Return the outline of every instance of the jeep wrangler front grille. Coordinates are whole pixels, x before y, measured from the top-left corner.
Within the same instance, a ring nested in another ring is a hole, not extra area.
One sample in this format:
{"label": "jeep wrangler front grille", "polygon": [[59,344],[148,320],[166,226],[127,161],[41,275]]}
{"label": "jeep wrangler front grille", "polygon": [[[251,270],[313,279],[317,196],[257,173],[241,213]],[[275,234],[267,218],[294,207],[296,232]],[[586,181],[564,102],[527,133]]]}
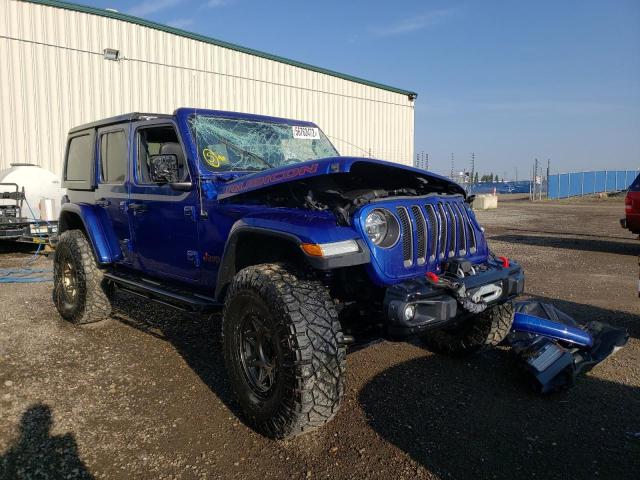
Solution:
{"label": "jeep wrangler front grille", "polygon": [[402,250],[404,267],[408,268],[417,265],[424,265],[428,258],[430,262],[444,259],[458,255],[474,254],[477,249],[476,237],[471,218],[467,207],[463,202],[449,201],[440,201],[421,205],[401,206],[396,207],[402,234]]}

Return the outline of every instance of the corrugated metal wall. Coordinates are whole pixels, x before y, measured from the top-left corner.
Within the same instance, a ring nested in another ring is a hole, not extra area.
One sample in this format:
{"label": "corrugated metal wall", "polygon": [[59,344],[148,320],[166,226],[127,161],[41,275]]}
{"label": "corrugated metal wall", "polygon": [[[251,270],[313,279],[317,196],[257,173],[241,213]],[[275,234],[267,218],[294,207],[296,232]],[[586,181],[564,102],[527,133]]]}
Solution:
{"label": "corrugated metal wall", "polygon": [[[66,133],[71,127],[94,120],[132,111],[170,113],[179,106],[221,109],[309,120],[319,124],[343,155],[370,156],[412,165],[413,150],[414,106],[408,96],[331,76],[116,19],[15,0],[0,0],[0,169],[14,162],[31,162],[60,174]],[[118,61],[105,60],[102,53],[105,48],[119,49],[122,59]]]}

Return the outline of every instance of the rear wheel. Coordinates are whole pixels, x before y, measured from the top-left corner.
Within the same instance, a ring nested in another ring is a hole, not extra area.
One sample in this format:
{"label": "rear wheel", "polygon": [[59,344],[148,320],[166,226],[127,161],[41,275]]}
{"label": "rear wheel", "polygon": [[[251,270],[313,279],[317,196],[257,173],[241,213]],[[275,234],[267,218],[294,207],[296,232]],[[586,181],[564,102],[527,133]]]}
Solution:
{"label": "rear wheel", "polygon": [[268,437],[283,438],[303,433],[326,424],[337,413],[344,389],[345,349],[340,324],[332,301],[324,286],[319,282],[302,278],[282,265],[268,264],[248,267],[238,272],[227,294],[223,318],[223,346],[226,366],[232,385],[244,414],[252,427]]}
{"label": "rear wheel", "polygon": [[81,230],[68,230],[61,234],[55,251],[54,262],[54,281],[53,300],[59,313],[64,319],[77,324],[93,323],[107,318],[111,312],[111,298],[113,294],[113,286],[106,281],[94,257],[93,252],[86,237]]}
{"label": "rear wheel", "polygon": [[511,301],[488,309],[465,320],[460,324],[453,327],[431,331],[423,337],[423,341],[427,348],[435,352],[457,356],[474,353],[486,348],[498,345],[508,334],[512,326],[514,315],[514,307]]}

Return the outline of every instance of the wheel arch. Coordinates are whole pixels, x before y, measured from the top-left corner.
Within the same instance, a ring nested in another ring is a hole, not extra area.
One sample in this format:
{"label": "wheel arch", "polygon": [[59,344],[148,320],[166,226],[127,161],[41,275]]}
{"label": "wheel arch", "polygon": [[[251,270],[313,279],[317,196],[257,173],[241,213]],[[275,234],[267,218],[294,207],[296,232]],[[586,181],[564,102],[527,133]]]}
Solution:
{"label": "wheel arch", "polygon": [[249,266],[265,263],[286,263],[301,267],[308,265],[306,257],[300,248],[301,240],[294,234],[250,226],[239,226],[231,231],[227,240],[218,272],[215,293],[215,297],[218,301],[223,302],[228,288],[237,272]]}
{"label": "wheel arch", "polygon": [[111,263],[118,258],[120,251],[115,237],[112,238],[104,231],[103,224],[96,213],[91,206],[69,203],[63,204],[58,223],[58,233],[61,234],[68,230],[81,230],[88,239],[97,262],[102,265]]}

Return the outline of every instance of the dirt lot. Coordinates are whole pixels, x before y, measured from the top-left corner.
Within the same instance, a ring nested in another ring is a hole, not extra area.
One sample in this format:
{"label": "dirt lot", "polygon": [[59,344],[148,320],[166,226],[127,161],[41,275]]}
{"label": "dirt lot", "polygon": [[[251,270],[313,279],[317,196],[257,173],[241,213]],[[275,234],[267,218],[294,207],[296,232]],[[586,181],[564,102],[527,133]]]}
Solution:
{"label": "dirt lot", "polygon": [[[109,321],[79,329],[60,320],[50,300],[51,284],[0,284],[0,465],[28,472],[30,478],[426,478],[637,478],[640,465],[640,302],[637,295],[639,242],[617,225],[624,207],[621,199],[539,203],[516,201],[501,202],[499,210],[479,213],[496,253],[521,260],[527,272],[527,294],[546,299],[578,317],[602,320],[629,328],[631,343],[585,377],[569,392],[542,398],[529,392],[505,350],[499,349],[470,360],[456,360],[434,355],[414,344],[383,342],[352,352],[348,358],[348,387],[342,410],[331,424],[315,434],[285,442],[269,441],[250,430],[239,420],[224,372],[218,342],[217,321],[182,314],[120,294],[118,313]],[[21,266],[29,256],[25,253],[0,254],[0,267]],[[37,265],[48,266],[42,258]]]}

